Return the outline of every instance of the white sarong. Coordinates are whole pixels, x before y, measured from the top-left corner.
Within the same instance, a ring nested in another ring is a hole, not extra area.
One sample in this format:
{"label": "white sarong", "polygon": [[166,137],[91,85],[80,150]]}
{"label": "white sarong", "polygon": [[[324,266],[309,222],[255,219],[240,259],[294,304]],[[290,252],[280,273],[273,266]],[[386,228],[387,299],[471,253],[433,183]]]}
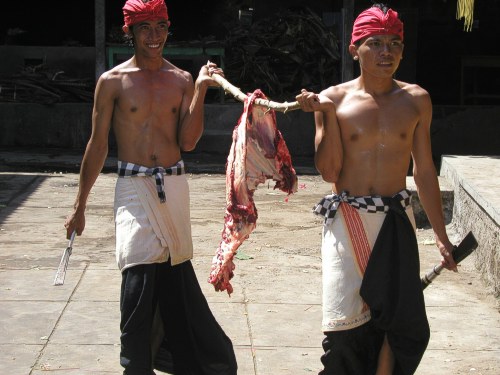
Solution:
{"label": "white sarong", "polygon": [[193,248],[191,232],[190,213],[189,188],[186,176],[182,175],[165,176],[164,187],[167,199],[163,204],[159,199],[154,176],[135,176],[128,178],[118,178],[115,187],[115,200],[114,204],[116,239],[116,258],[119,269],[122,271],[135,265],[166,262],[170,255],[172,266],[193,258]]}
{"label": "white sarong", "polygon": [[[369,212],[353,207],[349,203],[341,202],[335,216],[324,225],[321,251],[322,257],[323,299],[322,303],[323,311],[322,329],[324,332],[345,330],[355,328],[367,322],[371,319],[369,307],[365,304],[359,293],[367,263],[379,232],[386,216],[386,212]],[[415,229],[415,224],[411,204],[405,209]]]}

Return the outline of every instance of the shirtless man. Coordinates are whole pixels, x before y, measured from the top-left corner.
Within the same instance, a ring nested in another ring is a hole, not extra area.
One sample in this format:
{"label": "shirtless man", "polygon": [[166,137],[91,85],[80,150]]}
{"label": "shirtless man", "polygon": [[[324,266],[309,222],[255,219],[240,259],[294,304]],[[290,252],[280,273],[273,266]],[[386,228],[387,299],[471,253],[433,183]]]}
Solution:
{"label": "shirtless man", "polygon": [[325,181],[332,183],[333,194],[326,197],[315,207],[315,212],[325,217],[322,245],[323,279],[323,346],[325,353],[321,358],[324,368],[320,375],[381,375],[414,373],[427,346],[429,331],[419,273],[418,248],[414,231],[414,220],[405,178],[412,158],[413,174],[420,198],[434,231],[437,246],[442,256],[442,263],[448,269],[457,271],[451,253],[453,249],[446,232],[437,177],[431,154],[430,131],[432,106],[429,94],[422,87],[393,79],[403,54],[403,25],[396,12],[379,3],[361,13],[355,21],[349,50],[354,60],[359,61],[361,75],[354,80],[330,87],[317,94],[304,90],[296,97],[304,111],[315,111],[315,165]]}
{"label": "shirtless man", "polygon": [[68,238],[74,230],[80,236],[85,228],[85,206],[92,187],[101,171],[108,152],[108,135],[112,127],[117,142],[118,174],[115,193],[116,255],[122,278],[120,303],[121,317],[121,342],[120,363],[124,368],[123,374],[132,375],[154,374],[153,367],[168,373],[210,375],[236,375],[237,366],[232,343],[214,318],[198,283],[190,260],[193,254],[190,217],[189,190],[180,151],[193,150],[203,131],[204,99],[208,86],[217,84],[211,78],[212,73],[224,74],[216,65],[210,63],[202,67],[195,82],[189,73],[178,68],[162,57],[162,51],[167,39],[170,22],[164,0],[127,0],[123,8],[125,24],[122,29],[134,42],[134,54],[132,58],[102,74],[97,83],[92,118],[92,133],[86,148],[81,168],[79,189],[73,211],[65,221]]}

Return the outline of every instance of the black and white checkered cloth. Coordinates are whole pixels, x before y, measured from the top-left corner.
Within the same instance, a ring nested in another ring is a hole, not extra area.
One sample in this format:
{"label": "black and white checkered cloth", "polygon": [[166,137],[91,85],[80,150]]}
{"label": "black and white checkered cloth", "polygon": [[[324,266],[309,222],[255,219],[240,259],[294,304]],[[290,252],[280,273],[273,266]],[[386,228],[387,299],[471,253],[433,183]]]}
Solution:
{"label": "black and white checkered cloth", "polygon": [[[389,208],[389,197],[373,196],[349,196],[347,191],[343,191],[340,195],[332,194],[326,196],[317,204],[313,208],[313,213],[320,216],[324,216],[325,219],[324,224],[326,225],[330,224],[333,220],[341,202],[345,202],[357,209],[372,213],[379,212],[388,212]],[[405,189],[391,197],[398,199],[405,208],[411,203],[411,192]]]}
{"label": "black and white checkered cloth", "polygon": [[175,165],[166,168],[160,167],[154,167],[150,168],[142,166],[127,162],[118,161],[118,172],[119,177],[148,176],[155,176],[156,187],[161,203],[164,203],[166,200],[166,195],[164,189],[164,175],[180,175],[185,174],[185,168],[183,160],[179,160]]}

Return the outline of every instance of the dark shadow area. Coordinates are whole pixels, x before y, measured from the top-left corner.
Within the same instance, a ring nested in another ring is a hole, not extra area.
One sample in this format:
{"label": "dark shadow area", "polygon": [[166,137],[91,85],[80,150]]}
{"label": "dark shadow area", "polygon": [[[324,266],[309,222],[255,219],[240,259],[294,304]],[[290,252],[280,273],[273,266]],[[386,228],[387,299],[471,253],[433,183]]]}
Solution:
{"label": "dark shadow area", "polygon": [[[17,173],[23,172],[28,173],[79,173],[81,165],[81,160],[84,153],[84,149],[59,149],[47,148],[43,149],[37,148],[0,148],[0,172],[12,172],[13,177]],[[212,152],[194,151],[192,152],[183,152],[181,156],[185,163],[186,167],[187,173],[198,174],[225,174],[227,158],[227,152]],[[314,165],[314,160],[312,156],[296,156],[292,155],[292,162],[297,173],[303,175],[318,175]],[[102,173],[116,173],[117,157],[115,148],[109,151]],[[0,192],[0,204],[4,204],[2,197],[2,193]],[[1,191],[3,186],[0,179],[0,189]]]}
{"label": "dark shadow area", "polygon": [[49,176],[34,174],[24,174],[12,172],[3,172],[4,166],[0,167],[0,225],[4,224],[12,213],[25,202],[30,195],[37,190],[40,184]]}

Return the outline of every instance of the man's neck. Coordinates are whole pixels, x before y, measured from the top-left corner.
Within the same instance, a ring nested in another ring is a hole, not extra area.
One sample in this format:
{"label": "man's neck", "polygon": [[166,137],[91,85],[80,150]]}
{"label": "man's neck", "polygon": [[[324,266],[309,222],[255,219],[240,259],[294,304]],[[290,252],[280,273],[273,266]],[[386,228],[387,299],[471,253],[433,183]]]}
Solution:
{"label": "man's neck", "polygon": [[161,70],[164,64],[164,60],[162,56],[148,57],[149,56],[137,55],[137,53],[134,57],[134,62],[137,67],[143,70],[145,70],[156,71]]}
{"label": "man's neck", "polygon": [[387,77],[389,78],[370,77],[368,78],[361,75],[358,80],[359,89],[365,91],[365,92],[374,96],[382,96],[391,93],[395,89],[396,85],[394,78]]}

